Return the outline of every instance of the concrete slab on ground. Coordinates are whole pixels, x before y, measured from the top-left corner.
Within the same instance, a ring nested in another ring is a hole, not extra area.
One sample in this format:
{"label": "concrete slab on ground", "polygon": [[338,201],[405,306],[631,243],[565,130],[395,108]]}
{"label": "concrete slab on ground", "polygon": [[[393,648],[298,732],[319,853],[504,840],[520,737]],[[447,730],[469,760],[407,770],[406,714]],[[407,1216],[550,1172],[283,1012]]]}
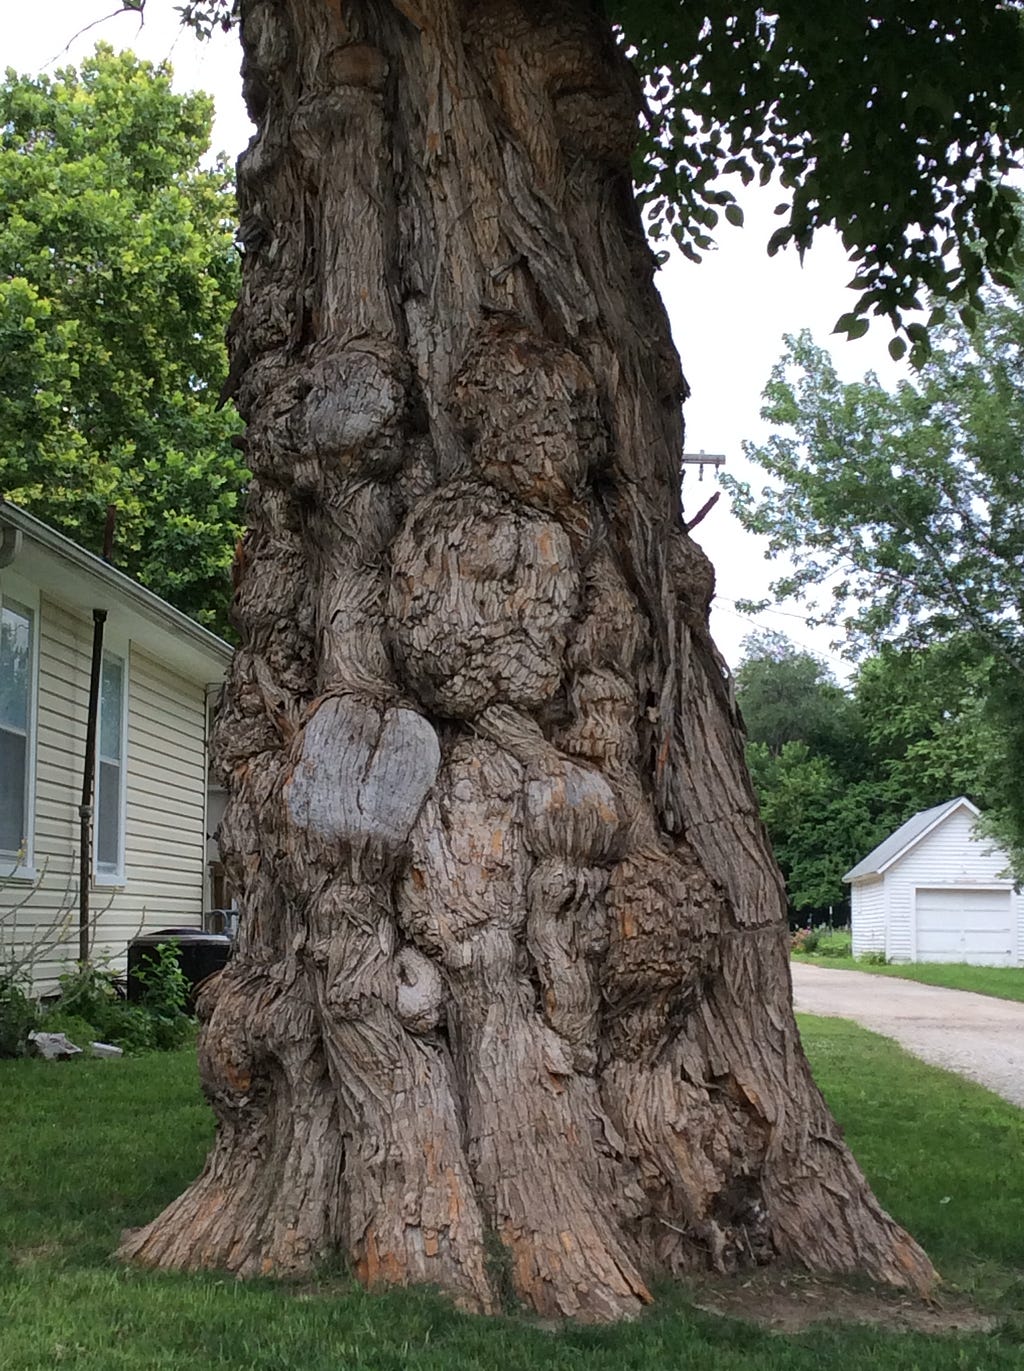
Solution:
{"label": "concrete slab on ground", "polygon": [[969,1077],[1024,1109],[1024,1003],[862,972],[824,968],[801,962],[792,962],[794,1005],[799,1012],[846,1018],[893,1039],[925,1061]]}

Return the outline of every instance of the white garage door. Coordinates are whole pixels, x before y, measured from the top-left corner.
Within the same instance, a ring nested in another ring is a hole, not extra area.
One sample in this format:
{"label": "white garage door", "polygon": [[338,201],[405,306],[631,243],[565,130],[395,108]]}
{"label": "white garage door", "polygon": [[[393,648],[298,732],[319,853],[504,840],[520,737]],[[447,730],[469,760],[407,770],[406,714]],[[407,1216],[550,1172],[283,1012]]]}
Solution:
{"label": "white garage door", "polygon": [[1015,961],[1015,939],[1010,891],[1005,889],[969,889],[946,888],[942,889],[918,889],[916,893],[917,941],[917,961],[964,962],[982,965],[1012,965]]}

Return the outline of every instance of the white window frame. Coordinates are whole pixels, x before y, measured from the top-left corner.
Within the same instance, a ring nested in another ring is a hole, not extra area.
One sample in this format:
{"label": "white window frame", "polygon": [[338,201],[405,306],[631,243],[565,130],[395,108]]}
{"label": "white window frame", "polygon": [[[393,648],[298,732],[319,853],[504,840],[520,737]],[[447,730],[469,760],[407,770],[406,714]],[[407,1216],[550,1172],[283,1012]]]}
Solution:
{"label": "white window frame", "polygon": [[105,630],[103,645],[103,656],[116,658],[122,665],[122,689],[120,731],[121,752],[119,786],[119,809],[118,860],[115,869],[100,869],[97,851],[97,835],[99,823],[100,775],[100,721],[102,710],[102,697],[98,702],[93,785],[92,856],[92,884],[99,888],[123,888],[126,883],[127,772],[128,766],[130,679],[130,645],[126,636],[110,629],[109,622]]}
{"label": "white window frame", "polygon": [[26,758],[27,780],[25,801],[26,817],[25,849],[20,862],[16,861],[17,853],[0,853],[0,880],[15,883],[34,883],[38,876],[35,861],[36,797],[39,703],[40,641],[40,595],[37,587],[11,571],[4,569],[0,572],[0,605],[9,600],[32,613],[31,663],[29,689]]}

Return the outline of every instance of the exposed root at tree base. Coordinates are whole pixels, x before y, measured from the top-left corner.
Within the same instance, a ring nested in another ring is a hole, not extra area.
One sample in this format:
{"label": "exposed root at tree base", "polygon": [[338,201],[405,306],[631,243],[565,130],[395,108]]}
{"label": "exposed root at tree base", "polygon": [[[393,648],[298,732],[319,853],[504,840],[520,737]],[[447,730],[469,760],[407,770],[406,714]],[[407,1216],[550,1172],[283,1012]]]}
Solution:
{"label": "exposed root at tree base", "polygon": [[769,1332],[793,1335],[817,1323],[870,1324],[895,1332],[914,1332],[935,1335],[990,1331],[1000,1323],[998,1316],[979,1310],[950,1290],[928,1300],[887,1288],[828,1279],[793,1270],[773,1270],[726,1277],[707,1277],[685,1282],[684,1288],[695,1307],[703,1312],[750,1322]]}

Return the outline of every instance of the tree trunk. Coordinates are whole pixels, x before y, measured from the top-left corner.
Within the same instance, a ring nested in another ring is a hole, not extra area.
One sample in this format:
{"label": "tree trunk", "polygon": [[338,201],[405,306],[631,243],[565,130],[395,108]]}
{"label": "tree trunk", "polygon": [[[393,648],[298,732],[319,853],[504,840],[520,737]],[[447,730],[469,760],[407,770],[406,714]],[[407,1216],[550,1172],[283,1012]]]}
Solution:
{"label": "tree trunk", "polygon": [[504,1281],[538,1313],[600,1321],[635,1314],[659,1274],[787,1260],[922,1289],[933,1277],[927,1258],[876,1204],[811,1080],[791,1013],[784,893],[756,811],[726,669],[707,633],[712,570],[681,524],[682,379],[628,175],[639,101],[635,80],[588,0],[546,6],[529,0],[250,0],[243,4],[246,96],[260,131],[238,167],[246,282],[233,329],[233,366],[254,478],[235,609],[242,634],[215,742],[232,793],[221,841],[243,912],[236,956],[202,1003],[201,1081],[218,1118],[217,1139],[200,1179],[121,1252],[150,1266],[297,1273],[340,1248],[367,1284],[433,1283],[469,1309],[493,1310]]}

